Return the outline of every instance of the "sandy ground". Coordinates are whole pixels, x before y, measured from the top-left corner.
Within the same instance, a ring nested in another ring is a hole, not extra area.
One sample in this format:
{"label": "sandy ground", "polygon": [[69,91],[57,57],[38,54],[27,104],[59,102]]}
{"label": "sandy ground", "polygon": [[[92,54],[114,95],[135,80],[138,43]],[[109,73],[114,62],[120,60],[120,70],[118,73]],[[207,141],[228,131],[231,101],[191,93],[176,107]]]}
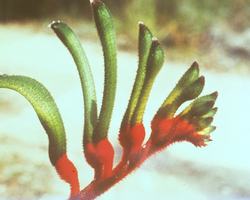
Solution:
{"label": "sandy ground", "polygon": [[[250,200],[250,161],[248,155],[250,144],[249,126],[250,100],[250,78],[248,74],[243,75],[208,71],[201,66],[201,73],[205,75],[206,83],[204,94],[217,90],[220,94],[216,105],[219,109],[214,122],[218,129],[212,135],[213,141],[205,148],[196,148],[189,144],[185,143],[176,144],[148,160],[143,166],[109,191],[99,198],[100,200],[119,199],[157,199],[161,200],[168,199],[180,200],[184,199],[201,200]],[[81,145],[82,131],[83,111],[81,91],[76,69],[68,52],[53,34],[31,31],[27,29],[20,29],[10,26],[0,26],[0,72],[8,74],[18,74],[30,76],[40,81],[50,90],[56,101],[63,117],[67,133],[69,155],[78,168],[82,187],[91,181],[93,173],[83,158]],[[23,97],[12,91],[0,89],[0,199],[66,199],[69,191],[68,186],[58,178],[54,170],[50,165],[47,154],[47,138],[33,110]],[[126,107],[136,70],[137,59],[135,55],[119,51],[118,88],[114,113],[109,136],[117,151],[117,159],[119,159],[120,148],[117,139],[117,133],[122,115]],[[165,66],[158,77],[153,89],[146,112],[144,121],[149,132],[149,124],[151,119],[161,103],[180,77],[191,63],[166,62]],[[91,63],[97,88],[99,107],[102,97],[103,71],[102,53],[99,43],[95,43],[83,41],[84,47]]]}

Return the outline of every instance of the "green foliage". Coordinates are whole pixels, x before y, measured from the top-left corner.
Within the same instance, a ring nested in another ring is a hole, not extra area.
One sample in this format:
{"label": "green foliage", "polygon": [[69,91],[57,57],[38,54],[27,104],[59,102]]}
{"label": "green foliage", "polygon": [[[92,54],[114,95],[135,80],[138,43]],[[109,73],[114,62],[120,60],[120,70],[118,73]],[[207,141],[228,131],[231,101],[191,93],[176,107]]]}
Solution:
{"label": "green foliage", "polygon": [[131,123],[131,121],[132,117],[140,96],[140,92],[143,86],[143,84],[145,80],[147,64],[148,57],[150,52],[150,50],[152,43],[152,38],[153,38],[152,34],[148,28],[141,22],[140,21],[139,25],[138,54],[139,60],[138,64],[138,68],[136,76],[128,106],[122,122],[123,126],[125,124]]}
{"label": "green foliage", "polygon": [[105,73],[103,100],[99,118],[94,131],[94,141],[98,141],[107,137],[108,130],[112,114],[114,104],[116,88],[117,67],[116,44],[116,40],[115,31],[113,23],[113,20],[109,11],[103,2],[98,0],[94,0],[92,4],[94,18],[101,43],[103,48]]}
{"label": "green foliage", "polygon": [[88,60],[78,38],[74,33],[73,30],[64,23],[59,21],[51,22],[51,27],[57,35],[58,37],[68,49],[72,56],[76,64],[80,79],[81,83],[83,96],[84,100],[84,108],[85,112],[84,119],[85,126],[84,127],[84,139],[88,141],[92,141],[92,137],[95,125],[97,121],[97,114],[96,95],[92,73],[89,64]]}
{"label": "green foliage", "polygon": [[160,45],[158,40],[154,38],[153,38],[147,61],[146,68],[146,74],[145,78],[140,94],[134,113],[131,122],[133,123],[131,124],[141,123],[143,119],[144,113],[147,103],[152,87],[156,77],[158,74],[163,65],[164,61],[164,52]]}
{"label": "green foliage", "polygon": [[192,65],[186,72],[179,81],[175,87],[168,96],[158,111],[158,115],[162,117],[173,117],[173,116],[181,104],[185,102],[186,101],[196,98],[201,92],[203,88],[204,84],[204,78],[203,76],[199,77],[199,70],[198,65],[195,61]]}
{"label": "green foliage", "polygon": [[11,89],[16,91],[25,97],[31,104],[36,112],[38,117],[46,132],[49,138],[49,156],[52,164],[55,165],[55,163],[60,156],[66,152],[66,140],[65,131],[62,119],[58,109],[55,103],[53,98],[48,91],[42,84],[35,80],[28,77],[20,76],[14,76],[0,75],[0,88],[6,88]]}

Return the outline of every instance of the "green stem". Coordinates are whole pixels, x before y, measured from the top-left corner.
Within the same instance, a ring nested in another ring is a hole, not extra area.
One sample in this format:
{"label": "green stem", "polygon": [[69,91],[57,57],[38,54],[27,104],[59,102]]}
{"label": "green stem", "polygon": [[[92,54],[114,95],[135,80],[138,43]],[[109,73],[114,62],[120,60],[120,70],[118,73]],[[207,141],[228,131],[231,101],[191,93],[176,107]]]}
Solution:
{"label": "green stem", "polygon": [[0,88],[7,88],[15,91],[19,93],[25,97],[31,104],[36,112],[38,117],[48,136],[49,140],[49,155],[52,165],[55,165],[56,161],[64,154],[66,153],[66,136],[64,127],[62,119],[58,109],[55,103],[53,98],[49,92],[42,84],[35,80],[28,77],[22,76],[14,76],[0,75]]}
{"label": "green stem", "polygon": [[[178,82],[175,87],[170,93],[165,100],[157,112],[157,115],[156,113],[155,117],[160,116],[161,118],[165,118],[172,117],[175,113],[176,111],[183,102],[187,100],[183,94],[187,89],[193,89],[191,85],[198,79],[199,79],[199,70],[198,63],[196,62],[194,62],[191,66],[184,74]],[[202,82],[202,80],[197,81],[200,82]],[[188,95],[195,96],[191,94],[190,94]]]}
{"label": "green stem", "polygon": [[79,40],[75,34],[70,27],[66,24],[60,21],[56,21],[51,23],[51,27],[63,43],[67,48],[71,54],[76,64],[80,79],[84,101],[84,122],[85,120],[84,127],[84,136],[85,142],[91,142],[93,133],[94,127],[97,121],[97,114],[96,95],[94,82],[92,74],[88,60],[83,49]]}
{"label": "green stem", "polygon": [[131,123],[131,119],[133,114],[140,95],[142,89],[146,74],[146,67],[152,41],[152,34],[148,28],[141,22],[139,24],[139,36],[138,49],[139,59],[138,68],[135,80],[133,87],[132,93],[130,97],[129,103],[123,119],[122,125],[129,124]]}
{"label": "green stem", "polygon": [[102,1],[96,0],[92,0],[91,3],[93,10],[94,19],[96,24],[97,29],[101,42],[103,50],[104,55],[105,71],[104,90],[103,95],[102,105],[98,121],[95,128],[93,138],[95,142],[97,142],[107,137],[110,122],[112,115],[115,97],[116,87],[117,68],[116,47],[116,43],[115,34],[112,17],[108,9]]}
{"label": "green stem", "polygon": [[142,90],[135,109],[131,122],[133,123],[131,124],[141,123],[142,121],[145,109],[148,99],[151,90],[155,79],[157,75],[162,67],[164,60],[164,52],[162,48],[161,48],[158,40],[157,39],[153,39],[147,63],[147,67],[145,80],[143,85]]}

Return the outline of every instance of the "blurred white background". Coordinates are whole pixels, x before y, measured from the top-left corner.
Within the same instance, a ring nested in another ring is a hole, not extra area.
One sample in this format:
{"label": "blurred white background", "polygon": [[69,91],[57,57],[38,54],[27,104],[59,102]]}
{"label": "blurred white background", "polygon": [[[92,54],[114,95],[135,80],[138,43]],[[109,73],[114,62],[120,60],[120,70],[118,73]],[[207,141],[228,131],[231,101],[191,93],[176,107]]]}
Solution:
{"label": "blurred white background", "polygon": [[[201,200],[245,200],[250,199],[250,160],[248,154],[250,146],[249,118],[250,108],[250,77],[248,73],[225,72],[201,67],[201,74],[205,75],[206,83],[203,95],[217,90],[219,95],[216,105],[219,108],[214,120],[217,130],[211,134],[213,140],[206,148],[197,148],[187,143],[179,143],[171,146],[150,159],[140,168],[98,199],[100,200],[119,199],[156,199],[163,200],[167,199],[180,200],[184,199]],[[76,68],[69,54],[57,38],[48,31],[35,31],[31,28],[8,25],[0,25],[0,72],[8,74],[19,74],[33,77],[43,83],[53,95],[61,112],[65,125],[67,133],[69,155],[77,166],[82,187],[91,181],[93,173],[85,161],[82,152],[83,105],[80,84]],[[0,89],[0,199],[66,199],[69,192],[68,186],[58,178],[48,159],[47,150],[47,137],[36,115],[29,104],[22,96],[9,90]],[[118,161],[121,148],[118,143],[117,137],[121,119],[126,107],[137,68],[137,61],[136,52],[129,53],[119,50],[118,65],[118,82],[116,102],[112,123],[110,129],[109,137],[116,148]],[[176,61],[168,61],[168,56],[166,52],[166,63],[155,83],[147,108],[144,120],[148,134],[150,130],[150,121],[159,106],[181,76],[194,60],[201,61],[198,57]],[[100,44],[96,43],[83,41],[84,48],[91,64],[97,89],[99,108],[101,103],[103,86],[103,60]]]}

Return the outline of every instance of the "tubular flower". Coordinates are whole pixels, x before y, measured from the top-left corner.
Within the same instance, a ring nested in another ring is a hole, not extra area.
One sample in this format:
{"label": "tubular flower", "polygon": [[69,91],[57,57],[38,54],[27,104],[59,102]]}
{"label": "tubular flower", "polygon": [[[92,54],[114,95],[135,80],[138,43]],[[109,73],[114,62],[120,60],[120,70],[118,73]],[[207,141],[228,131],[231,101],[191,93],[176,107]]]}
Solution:
{"label": "tubular flower", "polygon": [[[69,51],[76,65],[81,84],[84,103],[84,111],[83,150],[87,163],[93,168],[94,174],[93,181],[80,191],[77,169],[67,156],[66,135],[61,115],[53,98],[47,89],[39,82],[28,77],[0,75],[0,88],[8,88],[16,91],[25,97],[31,104],[36,112],[39,119],[45,130],[49,140],[49,156],[51,163],[55,168],[60,178],[70,185],[71,193],[69,199],[74,200],[92,200],[109,189],[141,165],[148,157],[172,144],[178,142],[187,141],[198,147],[206,146],[211,139],[210,133],[216,129],[211,124],[218,108],[214,107],[218,92],[199,97],[205,84],[205,78],[199,75],[199,66],[195,61],[184,74],[170,93],[163,102],[154,116],[151,123],[151,133],[149,139],[145,141],[146,133],[143,120],[146,107],[154,82],[164,63],[164,52],[157,38],[155,38],[147,26],[140,21],[138,39],[138,69],[129,101],[121,123],[118,138],[123,151],[121,160],[115,167],[113,163],[115,151],[108,137],[109,127],[112,116],[115,99],[117,76],[116,42],[113,22],[110,12],[104,3],[99,0],[90,0],[91,5],[97,30],[103,50],[104,64],[104,75],[105,73],[103,96],[101,109],[98,116],[95,86],[89,62],[78,38],[71,28],[66,24],[60,21],[53,21],[50,26],[64,45]],[[182,104],[191,100],[192,102],[180,112],[176,113]]]}

